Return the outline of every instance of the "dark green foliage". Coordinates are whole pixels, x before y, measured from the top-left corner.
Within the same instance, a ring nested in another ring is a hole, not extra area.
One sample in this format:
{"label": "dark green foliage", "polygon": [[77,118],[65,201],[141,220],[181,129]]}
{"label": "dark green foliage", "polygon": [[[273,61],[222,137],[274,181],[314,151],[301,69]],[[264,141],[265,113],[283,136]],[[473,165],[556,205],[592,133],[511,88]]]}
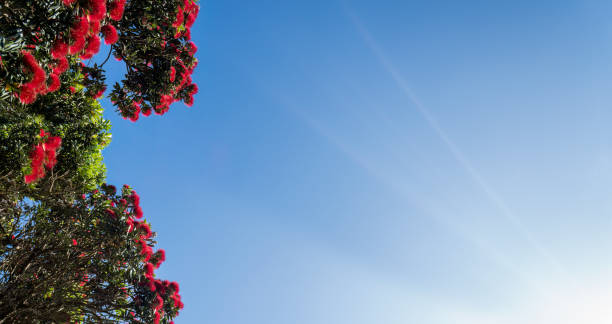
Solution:
{"label": "dark green foliage", "polygon": [[[152,323],[155,316],[151,309],[156,295],[140,283],[145,282],[143,256],[136,241],[144,239],[150,247],[156,243],[151,237],[145,239],[145,232],[137,227],[131,231],[125,220],[134,216],[131,200],[131,189],[125,188],[116,196],[110,186],[103,186],[101,191],[96,190],[73,201],[54,195],[47,195],[35,201],[10,199],[10,195],[0,195],[0,230],[3,238],[0,242],[0,323],[47,323],[75,321],[89,323],[114,323],[119,321],[133,323]],[[177,314],[178,308],[170,297],[175,291],[169,287],[163,296],[165,315],[169,318]],[[154,255],[151,262],[157,262]]]}

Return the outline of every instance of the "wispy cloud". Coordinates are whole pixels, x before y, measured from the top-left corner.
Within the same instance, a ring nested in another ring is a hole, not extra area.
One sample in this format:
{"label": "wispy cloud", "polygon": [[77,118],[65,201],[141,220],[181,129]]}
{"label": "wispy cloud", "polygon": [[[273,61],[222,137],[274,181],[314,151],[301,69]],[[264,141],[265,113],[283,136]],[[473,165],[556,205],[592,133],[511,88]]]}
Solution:
{"label": "wispy cloud", "polygon": [[473,165],[457,144],[454,143],[447,133],[441,126],[431,111],[421,102],[412,89],[409,84],[378,44],[375,39],[360,19],[345,1],[343,1],[345,11],[364,40],[368,47],[374,54],[385,70],[411,102],[455,159],[471,178],[474,182],[483,192],[488,199],[497,206],[501,213],[532,246],[533,248],[552,265],[559,274],[567,274],[564,268],[557,260],[534,236],[526,227],[519,217],[511,210],[505,201],[484,178]]}

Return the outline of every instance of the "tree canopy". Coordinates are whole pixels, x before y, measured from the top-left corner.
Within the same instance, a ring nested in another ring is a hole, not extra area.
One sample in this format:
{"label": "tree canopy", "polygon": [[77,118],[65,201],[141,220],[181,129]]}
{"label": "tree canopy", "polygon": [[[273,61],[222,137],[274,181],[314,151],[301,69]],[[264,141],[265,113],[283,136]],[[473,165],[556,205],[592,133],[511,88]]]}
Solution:
{"label": "tree canopy", "polygon": [[[165,259],[165,250],[155,249],[155,234],[144,217],[138,194],[128,184],[118,189],[106,183],[102,151],[111,141],[110,122],[103,117],[103,108],[98,100],[107,92],[117,112],[134,123],[142,116],[164,115],[173,103],[179,101],[191,107],[197,88],[190,77],[198,62],[194,57],[197,48],[190,40],[190,31],[200,8],[194,0],[5,0],[0,3],[0,323],[171,323],[183,307],[177,283],[156,278],[155,271]],[[108,88],[104,66],[111,56],[125,64],[124,77]],[[99,53],[104,62],[98,65],[89,60],[100,52],[102,40],[108,45],[109,53]]]}

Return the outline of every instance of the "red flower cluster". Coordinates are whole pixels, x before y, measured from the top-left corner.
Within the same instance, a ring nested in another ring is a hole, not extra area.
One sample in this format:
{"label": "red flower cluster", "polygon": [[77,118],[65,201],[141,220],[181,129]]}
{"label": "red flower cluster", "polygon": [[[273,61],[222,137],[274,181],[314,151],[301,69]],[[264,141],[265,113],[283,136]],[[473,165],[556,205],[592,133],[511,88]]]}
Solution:
{"label": "red flower cluster", "polygon": [[[18,96],[20,101],[26,105],[34,102],[38,94],[44,94],[58,90],[61,86],[59,76],[69,68],[68,55],[79,55],[81,59],[90,59],[99,51],[101,43],[99,33],[102,32],[106,44],[114,44],[119,39],[116,28],[108,23],[101,27],[101,23],[107,16],[106,0],[88,0],[87,6],[83,7],[83,12],[73,24],[68,34],[57,38],[50,52],[51,56],[55,61],[52,67],[52,72],[49,76],[50,85],[46,84],[46,72],[38,63],[31,53],[24,51],[23,56],[24,65],[33,75],[31,80],[21,86]],[[110,4],[109,18],[113,20],[121,20],[126,0],[116,0]],[[72,6],[75,0],[63,0],[64,6]]]}
{"label": "red flower cluster", "polygon": [[[165,260],[165,252],[162,248],[153,254],[152,249],[147,243],[147,240],[151,238],[153,233],[147,223],[136,220],[130,216],[126,220],[128,226],[128,233],[135,230],[139,233],[137,242],[140,247],[140,252],[143,257],[142,261],[144,264],[143,268],[145,281],[141,283],[148,287],[151,292],[155,292],[155,297],[152,306],[155,313],[154,323],[159,323],[163,314],[164,296],[168,296],[174,303],[174,307],[182,310],[183,306],[179,292],[179,286],[177,282],[162,281],[155,278],[154,272]],[[132,210],[136,218],[142,218],[142,212],[140,209],[140,198],[134,190],[129,196],[133,207]],[[120,202],[123,206],[128,204],[127,200],[123,199]]]}
{"label": "red flower cluster", "polygon": [[57,162],[56,157],[56,151],[61,145],[61,138],[52,136],[41,129],[40,134],[41,142],[35,146],[30,155],[31,161],[31,173],[24,176],[25,183],[31,183],[45,176],[45,166],[49,169],[53,168]]}
{"label": "red flower cluster", "polygon": [[[155,313],[154,323],[158,324],[160,320],[163,313],[164,302],[164,298],[161,296],[167,296],[173,301],[174,307],[182,310],[184,306],[179,293],[179,287],[178,283],[174,282],[170,282],[166,280],[153,279],[153,273],[151,272],[150,276],[146,274],[148,280],[149,278],[148,286],[151,291],[156,293],[154,299],[153,303],[150,305]],[[145,271],[151,270],[148,262],[145,266]]]}
{"label": "red flower cluster", "polygon": [[126,0],[116,0],[111,3],[110,8],[110,15],[109,15],[111,19],[117,21],[121,20],[122,16],[123,16],[124,8]]}
{"label": "red flower cluster", "polygon": [[19,98],[21,102],[25,104],[29,104],[35,101],[37,95],[43,93],[43,94],[47,92],[47,88],[45,82],[46,78],[46,74],[44,70],[38,63],[32,54],[26,51],[22,51],[23,57],[23,62],[26,67],[28,71],[32,73],[32,77],[30,81],[24,84],[20,87],[20,91]]}
{"label": "red flower cluster", "polygon": [[[171,86],[171,90],[167,93],[159,93],[159,101],[152,109],[146,108],[141,109],[140,102],[134,102],[123,110],[124,116],[132,121],[138,120],[141,111],[143,115],[148,116],[153,112],[158,115],[163,115],[169,110],[171,104],[187,96],[185,102],[187,106],[193,106],[193,96],[197,93],[198,89],[196,85],[192,83],[192,73],[197,64],[192,64],[192,59],[184,63],[185,55],[193,57],[198,48],[190,41],[184,49],[180,49],[177,42],[173,42],[169,40],[162,35],[163,39],[162,44],[163,49],[169,48],[174,50],[173,66],[170,66],[168,73]],[[176,39],[183,37],[190,40],[190,30],[199,12],[199,6],[192,0],[185,0],[178,6],[175,19],[171,25],[174,29],[172,37]]]}
{"label": "red flower cluster", "polygon": [[[110,250],[109,256],[120,272],[126,269],[139,269],[140,277],[133,281],[131,277],[113,286],[118,296],[123,296],[127,300],[131,299],[134,303],[134,307],[129,310],[128,315],[133,322],[140,323],[159,323],[163,320],[171,324],[170,318],[176,316],[183,307],[178,283],[156,278],[155,272],[165,260],[165,251],[160,249],[153,253],[154,242],[152,238],[154,234],[148,224],[137,219],[143,217],[136,215],[140,205],[140,197],[130,186],[124,185],[121,196],[115,196],[118,189],[111,185],[105,184],[98,189],[94,190],[87,195],[83,195],[77,202],[85,203],[86,209],[99,210],[103,218],[99,221],[110,222],[112,229],[117,225],[127,224],[122,228],[127,229],[129,239],[125,242],[133,252],[140,253],[138,258],[122,259],[116,259]],[[85,292],[99,284],[99,271],[90,269],[75,272],[75,284],[85,288]],[[101,249],[88,254],[78,251],[80,257],[100,257],[103,262],[108,251]],[[73,243],[75,249],[86,249],[90,247],[79,240],[77,248],[76,239]]]}
{"label": "red flower cluster", "polygon": [[104,35],[105,40],[105,44],[113,44],[118,41],[118,36],[116,28],[112,25],[108,24],[103,26],[101,30],[103,35]]}

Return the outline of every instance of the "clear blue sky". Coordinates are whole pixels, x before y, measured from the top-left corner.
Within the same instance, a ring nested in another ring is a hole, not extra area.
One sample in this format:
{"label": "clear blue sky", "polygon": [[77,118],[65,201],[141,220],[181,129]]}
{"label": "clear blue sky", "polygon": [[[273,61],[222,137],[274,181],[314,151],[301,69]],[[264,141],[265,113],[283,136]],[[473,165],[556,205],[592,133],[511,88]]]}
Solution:
{"label": "clear blue sky", "polygon": [[451,1],[367,0],[247,1],[201,1],[202,10],[193,32],[200,63],[194,74],[200,90],[192,109],[176,103],[164,117],[152,116],[133,123],[118,118],[108,102],[106,115],[113,121],[113,143],[104,151],[110,184],[130,184],[141,194],[144,213],[158,234],[159,246],[167,250],[167,261],[158,271],[159,276],[179,282],[186,307],[175,323],[252,324],[473,324],[612,323],[612,43],[612,4],[608,1]]}

